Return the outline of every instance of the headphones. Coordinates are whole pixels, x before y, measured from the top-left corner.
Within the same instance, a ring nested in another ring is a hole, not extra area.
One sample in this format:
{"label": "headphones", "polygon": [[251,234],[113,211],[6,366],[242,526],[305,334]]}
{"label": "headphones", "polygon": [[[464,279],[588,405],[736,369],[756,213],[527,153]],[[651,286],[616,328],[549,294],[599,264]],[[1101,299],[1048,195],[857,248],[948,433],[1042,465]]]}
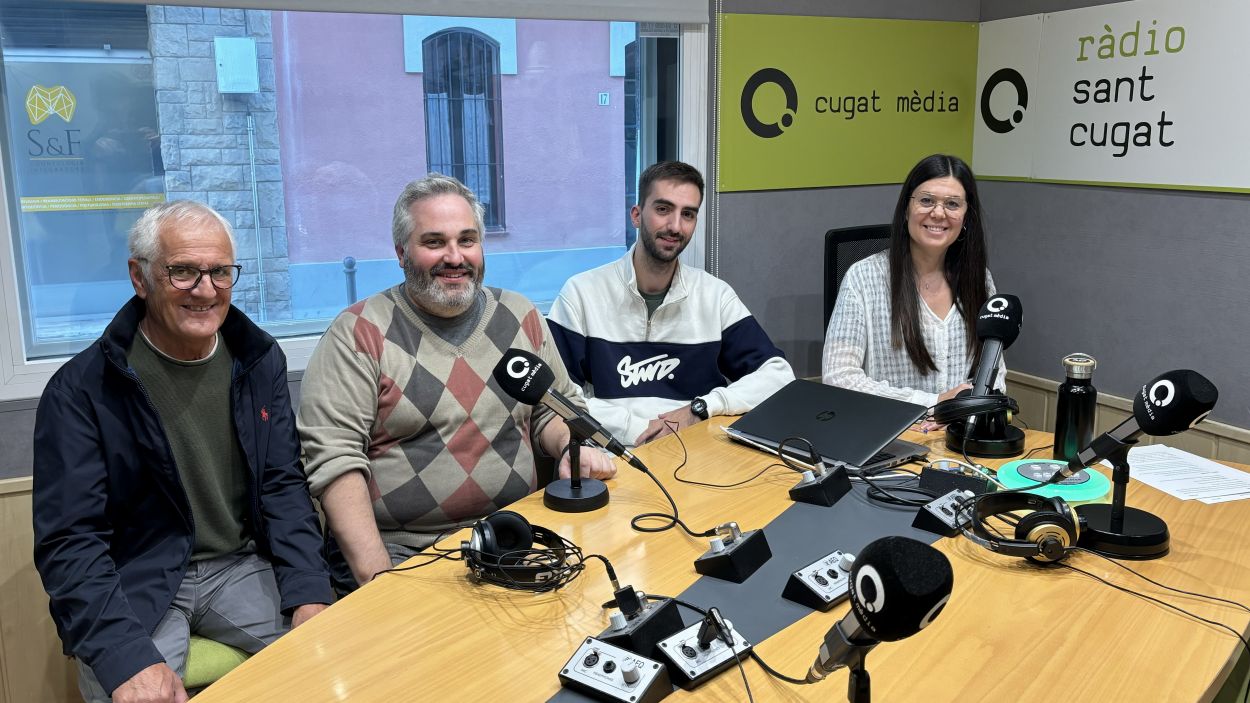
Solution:
{"label": "headphones", "polygon": [[583,568],[581,549],[550,529],[531,524],[521,514],[504,510],[487,516],[474,523],[469,542],[461,542],[461,551],[472,577],[476,580],[512,589],[542,592],[558,589],[573,579]]}
{"label": "headphones", "polygon": [[[1034,562],[1050,563],[1062,560],[1076,545],[1080,532],[1080,521],[1068,503],[1059,497],[1044,497],[1029,493],[1011,491],[983,495],[973,500],[971,505],[972,517],[970,527],[964,529],[964,534],[980,545],[1000,554],[1024,557]],[[1015,527],[1014,539],[1001,538],[990,533],[985,523],[990,517],[1017,511],[1032,511],[1020,518]]]}
{"label": "headphones", "polygon": [[939,402],[932,409],[932,419],[939,424],[945,425],[974,416],[1001,411],[1005,411],[1009,414],[1018,413],[1019,407],[1016,400],[1006,395],[964,395]]}

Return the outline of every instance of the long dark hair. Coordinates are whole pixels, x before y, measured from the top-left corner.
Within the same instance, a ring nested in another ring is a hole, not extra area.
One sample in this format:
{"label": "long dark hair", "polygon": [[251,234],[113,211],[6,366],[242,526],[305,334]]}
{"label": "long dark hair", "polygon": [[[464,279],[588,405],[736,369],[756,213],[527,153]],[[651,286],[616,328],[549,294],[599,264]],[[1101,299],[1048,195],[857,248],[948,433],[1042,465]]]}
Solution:
{"label": "long dark hair", "polygon": [[[901,344],[905,347],[912,362],[925,375],[938,369],[924,342],[920,325],[919,293],[915,281],[915,269],[911,255],[911,239],[908,227],[908,213],[912,194],[920,184],[935,178],[952,177],[959,181],[965,191],[966,209],[964,224],[966,228],[946,252],[943,267],[946,280],[952,292],[955,306],[963,318],[968,340],[975,340],[975,316],[987,298],[987,259],[984,218],[974,176],[969,166],[957,156],[937,154],[922,159],[909,173],[900,192],[891,226],[891,242],[889,252],[892,328],[892,343],[896,348]],[[980,355],[980,348],[972,345],[975,349],[970,368],[976,367]]]}

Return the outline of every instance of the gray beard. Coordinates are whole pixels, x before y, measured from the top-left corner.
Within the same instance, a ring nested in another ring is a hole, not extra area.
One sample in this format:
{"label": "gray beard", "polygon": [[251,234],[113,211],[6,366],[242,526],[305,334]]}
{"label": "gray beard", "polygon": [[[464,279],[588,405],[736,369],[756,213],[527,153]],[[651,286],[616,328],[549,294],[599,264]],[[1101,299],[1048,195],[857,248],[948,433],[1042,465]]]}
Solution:
{"label": "gray beard", "polygon": [[468,310],[481,288],[484,275],[484,266],[479,269],[468,264],[463,266],[472,279],[473,285],[456,291],[447,290],[439,284],[435,277],[436,273],[450,267],[440,264],[427,271],[419,270],[408,257],[404,264],[405,278],[405,289],[411,301],[423,310],[440,317],[453,317]]}

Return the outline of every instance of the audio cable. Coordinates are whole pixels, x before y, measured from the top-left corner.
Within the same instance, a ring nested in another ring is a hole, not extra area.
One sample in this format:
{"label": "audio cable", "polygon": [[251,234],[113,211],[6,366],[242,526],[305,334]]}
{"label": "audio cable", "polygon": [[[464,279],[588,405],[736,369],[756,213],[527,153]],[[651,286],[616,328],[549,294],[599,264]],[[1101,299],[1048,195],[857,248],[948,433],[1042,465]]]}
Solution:
{"label": "audio cable", "polygon": [[1097,556],[1151,584],[1169,591],[1198,598],[1233,606],[1250,613],[1250,607],[1237,601],[1171,587],[1157,581],[1099,552],[1082,547],[1074,547],[1075,550]]}
{"label": "audio cable", "polygon": [[[1250,641],[1234,628],[1224,623],[1203,617],[1156,597],[1114,583],[1096,574],[1064,562],[1056,562],[1048,566],[1061,567],[1082,574],[1116,590],[1123,592],[1168,608],[1192,619],[1227,631],[1237,638],[1246,650],[1247,655],[1250,655]],[[1244,608],[1242,604],[1217,597],[1183,591],[1160,584],[1122,565],[1118,565],[1165,589],[1203,598],[1232,604]],[[1079,551],[1094,554],[1110,561],[1114,561],[1105,556],[1084,548],[1075,548]],[[1243,695],[1243,701],[1250,701],[1250,684]]]}
{"label": "audio cable", "polygon": [[[638,532],[651,533],[663,532],[678,526],[691,537],[710,537],[715,536],[729,524],[719,525],[706,531],[695,531],[679,518],[679,513],[675,500],[655,475],[649,469],[644,472],[658,487],[670,504],[672,513],[652,512],[641,513],[633,517],[630,522],[631,528]],[[677,431],[679,429],[676,422],[666,420],[665,424],[677,440],[682,451],[682,459],[674,471],[675,479],[682,468],[687,464],[689,456],[687,448]],[[643,526],[639,523],[644,520],[662,520],[666,523],[656,527]],[[681,482],[696,483],[677,478]]]}
{"label": "audio cable", "polygon": [[[701,617],[706,618],[714,611],[719,617],[719,611],[715,606],[705,609],[678,598],[651,594],[647,594],[643,597],[649,600],[668,600],[697,614]],[[806,680],[787,676],[778,672],[766,663],[753,648],[749,656],[756,661],[767,674],[785,682],[797,685],[807,685],[811,683]],[[749,701],[754,701],[753,694],[740,658],[735,658]],[[730,633],[719,633],[732,652],[733,644]],[[604,608],[613,607],[616,601],[610,601],[602,605]]]}
{"label": "audio cable", "polygon": [[[1194,620],[1225,630],[1234,635],[1246,649],[1246,653],[1250,656],[1250,641],[1234,628],[1224,623],[1204,617],[1161,599],[1125,586],[1118,585],[1103,577],[1064,561],[1059,561],[1051,563],[1038,565],[1044,568],[1061,567],[1082,574],[1116,590],[1166,607]],[[1068,551],[1089,554],[1100,558],[1158,587],[1171,592],[1209,601],[1229,605],[1250,613],[1250,607],[1233,600],[1168,586],[1125,565],[1105,554],[1085,547],[1073,546]],[[973,509],[978,499],[990,494],[980,494],[960,503],[955,510],[958,516]],[[1017,522],[1006,515],[993,515],[998,519],[1009,524]],[[1243,694],[1243,701],[1250,701],[1250,685]],[[983,523],[988,531],[994,529],[987,523]],[[967,527],[962,532],[968,537]],[[993,531],[1001,537],[1001,533]]]}

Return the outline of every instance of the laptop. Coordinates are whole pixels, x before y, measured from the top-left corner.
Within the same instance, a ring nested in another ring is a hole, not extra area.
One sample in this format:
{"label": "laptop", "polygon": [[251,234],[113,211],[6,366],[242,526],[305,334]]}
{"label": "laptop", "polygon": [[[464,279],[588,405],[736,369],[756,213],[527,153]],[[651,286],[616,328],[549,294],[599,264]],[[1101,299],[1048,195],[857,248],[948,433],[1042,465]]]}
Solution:
{"label": "laptop", "polygon": [[[805,380],[795,380],[772,395],[724,430],[733,439],[761,450],[775,453],[779,443],[792,436],[809,440],[827,463],[846,463],[870,472],[891,468],[927,456],[928,447],[896,438],[926,414],[927,407]],[[785,443],[785,453],[803,462],[811,460],[805,444],[793,440]]]}

